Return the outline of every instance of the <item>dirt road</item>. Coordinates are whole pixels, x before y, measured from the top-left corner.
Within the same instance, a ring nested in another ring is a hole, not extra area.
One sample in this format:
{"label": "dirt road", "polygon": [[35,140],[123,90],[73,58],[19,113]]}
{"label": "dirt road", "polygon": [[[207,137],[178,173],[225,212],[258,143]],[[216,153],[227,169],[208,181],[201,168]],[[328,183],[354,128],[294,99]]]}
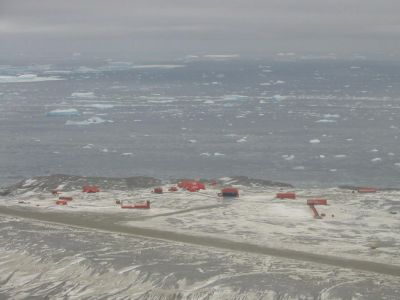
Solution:
{"label": "dirt road", "polygon": [[55,223],[65,225],[98,230],[158,239],[175,242],[229,250],[250,253],[258,254],[310,262],[334,266],[343,268],[354,269],[388,275],[396,276],[400,276],[400,266],[374,262],[343,258],[339,256],[332,256],[287,249],[280,249],[230,240],[221,238],[181,233],[156,229],[144,228],[136,226],[128,226],[120,223],[128,219],[120,219],[117,215],[86,213],[74,213],[42,212],[26,208],[4,207],[0,206],[0,214],[30,219],[38,221]]}

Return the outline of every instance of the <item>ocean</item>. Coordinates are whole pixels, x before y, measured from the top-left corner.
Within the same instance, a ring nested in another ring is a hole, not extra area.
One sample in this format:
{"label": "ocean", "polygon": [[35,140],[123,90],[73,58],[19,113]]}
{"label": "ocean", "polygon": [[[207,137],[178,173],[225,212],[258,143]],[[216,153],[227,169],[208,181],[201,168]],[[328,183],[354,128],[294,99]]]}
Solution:
{"label": "ocean", "polygon": [[383,187],[399,187],[400,163],[399,139],[400,113],[400,62],[361,60],[320,60],[314,59],[266,60],[224,59],[210,58],[140,64],[133,61],[97,60],[66,60],[62,63],[14,65],[0,65],[0,185],[4,186],[29,177],[56,174],[115,177],[152,176],[166,180],[174,178],[213,178],[238,175],[283,182],[306,187],[331,187],[344,184]]}

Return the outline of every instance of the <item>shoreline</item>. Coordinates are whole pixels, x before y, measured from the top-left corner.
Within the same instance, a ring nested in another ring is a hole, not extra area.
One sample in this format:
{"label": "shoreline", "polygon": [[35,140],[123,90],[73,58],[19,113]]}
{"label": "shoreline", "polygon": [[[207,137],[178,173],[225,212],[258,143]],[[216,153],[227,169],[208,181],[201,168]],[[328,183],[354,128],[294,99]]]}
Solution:
{"label": "shoreline", "polygon": [[[125,189],[147,188],[165,184],[175,184],[182,180],[195,180],[192,178],[176,178],[162,179],[150,176],[144,176],[140,175],[127,177],[88,176],[87,176],[63,174],[52,174],[54,175],[38,176],[21,179],[12,183],[0,183],[0,196],[5,196],[9,193],[20,188],[31,187],[32,185],[27,182],[40,181],[40,189],[49,190],[57,188],[57,185],[63,185],[67,180],[67,187],[69,184],[77,186],[87,184],[98,184],[101,186],[106,184],[105,189],[113,189],[113,184],[116,184],[116,189],[120,189],[123,184]],[[209,178],[200,178],[199,180],[205,183],[209,183],[214,180],[220,185],[234,185],[249,186],[270,187],[300,189],[331,189],[335,188],[349,190],[356,190],[365,186],[373,187],[380,191],[400,191],[400,186],[396,187],[376,185],[359,184],[353,183],[326,185],[324,184],[320,185],[312,183],[306,184],[297,184],[260,178],[252,178],[247,176],[237,175],[232,176]]]}

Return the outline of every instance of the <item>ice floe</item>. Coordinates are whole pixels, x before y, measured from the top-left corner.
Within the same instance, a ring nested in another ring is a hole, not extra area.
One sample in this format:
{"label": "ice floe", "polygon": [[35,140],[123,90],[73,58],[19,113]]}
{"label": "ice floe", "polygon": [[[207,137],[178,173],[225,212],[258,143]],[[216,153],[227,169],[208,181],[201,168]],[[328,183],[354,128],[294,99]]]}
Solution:
{"label": "ice floe", "polygon": [[131,156],[134,154],[130,152],[125,152],[127,153],[122,153],[121,156]]}
{"label": "ice floe", "polygon": [[90,99],[95,98],[95,96],[93,92],[73,92],[71,95],[72,98],[79,98]]}
{"label": "ice floe", "polygon": [[82,147],[84,149],[92,149],[94,145],[92,144],[88,144]]}
{"label": "ice floe", "polygon": [[46,115],[50,117],[67,116],[79,116],[80,114],[78,110],[74,108],[71,108],[67,109],[56,109],[46,113]]}
{"label": "ice floe", "polygon": [[203,55],[202,58],[206,59],[219,60],[227,60],[232,59],[239,58],[239,54],[205,54],[207,55]]}
{"label": "ice floe", "polygon": [[326,119],[321,119],[314,122],[317,123],[334,123],[338,122],[336,120]]}
{"label": "ice floe", "polygon": [[223,98],[223,100],[234,101],[240,100],[244,100],[248,99],[248,96],[242,95],[224,95]]}
{"label": "ice floe", "polygon": [[225,156],[225,154],[217,152],[215,152],[214,155],[215,156],[219,157],[220,156]]}
{"label": "ice floe", "polygon": [[21,74],[23,75],[18,75],[14,76],[10,75],[6,76],[0,76],[0,83],[24,83],[35,82],[52,81],[63,80],[65,79],[55,76],[39,76],[35,74]]}
{"label": "ice floe", "polygon": [[305,170],[305,167],[303,166],[297,166],[293,167],[293,170]]}
{"label": "ice floe", "polygon": [[205,153],[201,153],[200,156],[209,157],[211,156],[211,153],[207,152],[203,152]]}
{"label": "ice floe", "polygon": [[109,123],[113,123],[113,121],[111,120],[105,120],[99,117],[92,117],[86,120],[80,121],[75,121],[69,120],[64,124],[67,125],[77,125],[79,126],[96,124]]}
{"label": "ice floe", "polygon": [[108,109],[114,108],[114,105],[110,104],[106,104],[96,103],[97,104],[93,104],[89,105],[89,107],[93,107],[94,108],[103,110]]}
{"label": "ice floe", "polygon": [[237,140],[236,142],[241,143],[247,142],[247,136],[246,136],[242,138]]}
{"label": "ice floe", "polygon": [[326,118],[340,118],[340,115],[338,114],[324,114],[323,117]]}
{"label": "ice floe", "polygon": [[282,95],[276,94],[277,95],[272,96],[272,100],[279,101],[284,100],[288,97]]}
{"label": "ice floe", "polygon": [[169,64],[149,64],[147,65],[136,65],[132,66],[132,69],[169,69],[182,68],[186,66],[187,65]]}
{"label": "ice floe", "polygon": [[295,155],[282,155],[281,157],[288,161],[293,160],[295,157]]}
{"label": "ice floe", "polygon": [[371,162],[378,162],[382,161],[382,158],[378,157],[371,159]]}
{"label": "ice floe", "polygon": [[309,143],[314,144],[319,144],[320,142],[320,140],[318,139],[311,139],[309,142]]}

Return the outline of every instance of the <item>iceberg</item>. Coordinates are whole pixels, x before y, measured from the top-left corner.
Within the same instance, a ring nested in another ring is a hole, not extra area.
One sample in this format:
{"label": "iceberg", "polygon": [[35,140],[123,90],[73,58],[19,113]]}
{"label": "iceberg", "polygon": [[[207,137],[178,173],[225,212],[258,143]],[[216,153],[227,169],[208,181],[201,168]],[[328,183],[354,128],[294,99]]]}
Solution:
{"label": "iceberg", "polygon": [[89,105],[89,107],[93,107],[94,108],[103,110],[108,109],[114,108],[114,105],[110,104],[103,104],[99,103],[97,104],[93,104]]}
{"label": "iceberg", "polygon": [[73,108],[68,108],[70,109],[59,109],[53,110],[49,112],[46,113],[46,115],[50,117],[67,116],[79,116],[80,114],[78,110]]}

